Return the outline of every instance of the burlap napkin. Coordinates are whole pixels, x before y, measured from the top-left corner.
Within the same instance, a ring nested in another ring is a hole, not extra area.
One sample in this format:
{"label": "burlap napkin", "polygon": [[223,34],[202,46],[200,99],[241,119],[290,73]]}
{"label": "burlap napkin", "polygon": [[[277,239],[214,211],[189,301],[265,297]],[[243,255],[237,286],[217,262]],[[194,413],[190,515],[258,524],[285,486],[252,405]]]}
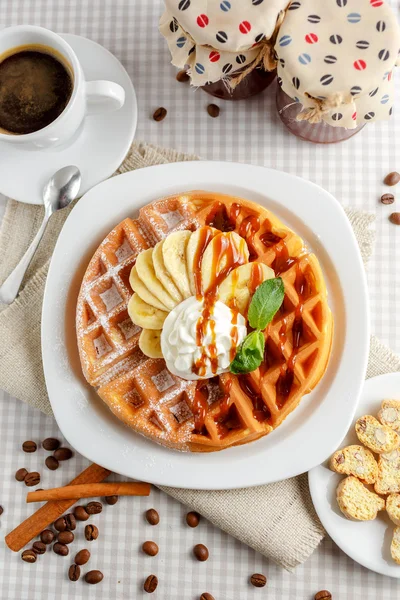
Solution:
{"label": "burlap napkin", "polygon": [[[316,515],[311,501],[306,474],[275,484],[249,489],[230,491],[198,491],[163,488],[167,493],[201,513],[214,524],[289,570],[306,560],[324,536],[324,531]],[[40,326],[42,301],[45,281],[51,255],[58,235],[70,209],[53,216],[39,249],[27,273],[23,289],[16,301],[9,307],[0,307],[0,387],[16,397],[48,414],[52,413],[45,386],[41,359]],[[37,230],[42,217],[42,208],[22,204],[9,200],[0,232],[0,282],[4,279],[19,260]],[[134,144],[118,173],[157,164],[186,160],[192,160],[196,157],[143,144]],[[372,338],[368,376],[400,370],[400,360],[377,340]],[[370,229],[373,216],[350,209],[347,213],[359,242],[364,261],[368,260],[373,248],[373,234]]]}

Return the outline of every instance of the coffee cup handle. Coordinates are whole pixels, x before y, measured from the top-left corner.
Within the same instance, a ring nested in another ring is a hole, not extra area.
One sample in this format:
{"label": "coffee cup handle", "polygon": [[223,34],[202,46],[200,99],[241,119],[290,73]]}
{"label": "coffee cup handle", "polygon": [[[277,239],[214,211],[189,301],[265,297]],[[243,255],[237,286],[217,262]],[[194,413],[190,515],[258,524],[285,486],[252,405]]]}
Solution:
{"label": "coffee cup handle", "polygon": [[113,112],[120,109],[124,105],[125,99],[125,91],[123,87],[114,82],[103,80],[98,80],[85,83],[86,88],[87,114],[90,115]]}

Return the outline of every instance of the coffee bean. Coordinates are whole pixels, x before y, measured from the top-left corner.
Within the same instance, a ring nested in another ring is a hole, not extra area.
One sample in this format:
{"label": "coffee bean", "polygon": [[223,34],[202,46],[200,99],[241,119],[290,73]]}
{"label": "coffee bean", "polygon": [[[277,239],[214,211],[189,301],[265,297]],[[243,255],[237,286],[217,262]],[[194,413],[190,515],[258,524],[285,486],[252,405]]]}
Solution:
{"label": "coffee bean", "polygon": [[213,596],[211,594],[207,593],[204,593],[200,596],[200,600],[215,600]]}
{"label": "coffee bean", "polygon": [[103,577],[103,573],[101,571],[97,570],[93,570],[88,572],[85,576],[85,581],[90,584],[96,584],[102,581]]}
{"label": "coffee bean", "polygon": [[146,579],[144,583],[144,590],[148,593],[153,593],[156,589],[158,585],[158,580],[157,576],[153,575],[149,575]]}
{"label": "coffee bean", "polygon": [[67,529],[67,525],[65,519],[65,517],[59,517],[54,523],[54,527],[57,531],[61,532],[66,530]]}
{"label": "coffee bean", "polygon": [[158,107],[153,114],[153,119],[158,122],[162,121],[166,116],[167,114],[167,110],[163,107]]}
{"label": "coffee bean", "polygon": [[206,561],[209,557],[209,552],[206,546],[202,544],[198,544],[194,546],[193,551],[194,555],[197,559],[198,560],[202,562]]}
{"label": "coffee bean", "polygon": [[69,544],[73,542],[74,538],[74,534],[70,531],[66,530],[67,531],[60,532],[58,535],[58,542],[62,544]]}
{"label": "coffee bean", "polygon": [[27,453],[32,453],[36,451],[37,449],[37,444],[33,441],[25,441],[22,446],[23,451]]}
{"label": "coffee bean", "polygon": [[37,472],[33,472],[27,474],[24,480],[26,486],[30,487],[39,484],[40,480],[40,474]]}
{"label": "coffee bean", "polygon": [[102,508],[103,508],[102,504],[100,502],[96,502],[92,501],[94,502],[89,502],[85,508],[86,508],[86,511],[89,515],[94,514],[98,514],[102,512]]}
{"label": "coffee bean", "polygon": [[117,495],[113,495],[111,496],[107,496],[106,495],[105,500],[108,505],[114,505],[118,502],[119,498]]}
{"label": "coffee bean", "polygon": [[176,78],[177,81],[183,83],[189,81],[190,78],[185,69],[184,69],[182,70],[181,70],[177,73]]}
{"label": "coffee bean", "polygon": [[220,107],[215,104],[209,104],[207,107],[207,111],[209,116],[213,118],[215,118],[219,116],[220,112]]}
{"label": "coffee bean", "polygon": [[48,456],[45,460],[45,464],[47,467],[49,469],[54,471],[54,470],[58,469],[59,465],[59,461],[53,456]]}
{"label": "coffee bean", "polygon": [[49,529],[45,529],[47,530],[42,531],[40,535],[40,537],[41,541],[45,544],[51,544],[53,541],[55,536],[53,532]]}
{"label": "coffee bean", "polygon": [[21,555],[22,560],[29,563],[34,563],[35,561],[36,563],[37,557],[36,553],[31,549],[28,549],[28,550],[23,551]]}
{"label": "coffee bean", "polygon": [[59,448],[60,444],[59,440],[55,438],[47,438],[42,442],[42,446],[45,450],[49,451],[53,451]]}
{"label": "coffee bean", "polygon": [[23,468],[21,468],[17,470],[15,474],[15,479],[20,482],[24,481],[26,476],[28,473],[27,469]]}
{"label": "coffee bean", "polygon": [[381,200],[382,204],[388,205],[393,204],[395,199],[394,195],[390,193],[386,193],[381,196]]}
{"label": "coffee bean", "polygon": [[151,556],[155,556],[157,555],[159,550],[158,546],[155,542],[151,541],[147,541],[143,543],[142,548],[143,552],[148,555]]}
{"label": "coffee bean", "polygon": [[258,573],[251,575],[250,581],[253,586],[256,587],[260,588],[265,586],[267,581],[266,577],[262,574],[256,574]]}
{"label": "coffee bean", "polygon": [[390,222],[396,225],[400,225],[400,214],[399,212],[395,212],[391,214],[389,218]]}
{"label": "coffee bean", "polygon": [[76,554],[75,559],[75,563],[78,565],[84,565],[89,561],[90,557],[90,552],[86,549],[82,549]]}
{"label": "coffee bean", "polygon": [[193,528],[197,527],[200,521],[200,517],[199,513],[193,511],[186,514],[186,521],[187,525]]}
{"label": "coffee bean", "polygon": [[315,600],[331,600],[332,598],[332,596],[330,592],[326,590],[321,590],[315,594]]}
{"label": "coffee bean", "polygon": [[2,515],[4,511],[4,509],[0,504],[0,515]]}
{"label": "coffee bean", "polygon": [[74,515],[77,521],[85,521],[89,519],[89,515],[86,510],[84,506],[76,506],[74,510]]}
{"label": "coffee bean", "polygon": [[145,515],[146,519],[150,525],[157,525],[159,522],[159,516],[158,512],[154,509],[150,509],[146,511]]}
{"label": "coffee bean", "polygon": [[64,516],[65,521],[66,525],[66,529],[70,530],[71,531],[76,529],[76,521],[75,517],[72,513],[68,513],[68,514]]}
{"label": "coffee bean", "polygon": [[37,542],[34,542],[32,547],[33,551],[37,554],[44,554],[46,551],[46,544],[40,541],[35,541]]}
{"label": "coffee bean", "polygon": [[400,181],[400,173],[396,172],[391,172],[385,177],[384,182],[386,185],[391,186],[397,185]]}
{"label": "coffee bean", "polygon": [[57,554],[61,556],[67,556],[69,553],[69,549],[67,545],[58,542],[53,545],[53,551]]}
{"label": "coffee bean", "polygon": [[58,448],[54,451],[53,455],[58,461],[62,461],[69,460],[73,455],[72,451],[68,448],[63,447],[59,448]]}
{"label": "coffee bean", "polygon": [[69,568],[68,575],[69,579],[74,582],[78,580],[79,580],[81,572],[80,567],[76,564],[72,564]]}
{"label": "coffee bean", "polygon": [[86,525],[85,530],[85,536],[86,540],[91,541],[95,540],[98,538],[99,532],[98,528],[94,525]]}

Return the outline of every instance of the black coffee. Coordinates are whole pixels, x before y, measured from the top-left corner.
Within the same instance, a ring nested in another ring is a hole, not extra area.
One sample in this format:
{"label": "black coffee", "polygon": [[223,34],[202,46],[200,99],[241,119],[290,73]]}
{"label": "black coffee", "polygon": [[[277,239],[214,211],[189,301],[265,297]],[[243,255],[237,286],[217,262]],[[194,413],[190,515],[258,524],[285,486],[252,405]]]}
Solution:
{"label": "black coffee", "polygon": [[40,130],[54,121],[63,111],[68,103],[72,93],[73,85],[71,76],[66,67],[52,54],[32,48],[26,47],[3,59],[0,63],[0,131],[4,133],[17,134],[27,134]]}

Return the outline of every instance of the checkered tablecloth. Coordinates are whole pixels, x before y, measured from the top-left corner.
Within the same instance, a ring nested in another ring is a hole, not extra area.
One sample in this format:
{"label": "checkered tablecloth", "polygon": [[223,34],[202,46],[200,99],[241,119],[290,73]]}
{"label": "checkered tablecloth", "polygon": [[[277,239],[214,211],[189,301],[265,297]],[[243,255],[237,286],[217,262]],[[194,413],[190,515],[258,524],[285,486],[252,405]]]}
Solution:
{"label": "checkered tablecloth", "polygon": [[[380,205],[379,198],[386,190],[381,181],[388,171],[400,168],[400,118],[396,111],[391,122],[367,126],[363,132],[345,144],[322,147],[301,142],[285,131],[275,113],[274,88],[251,100],[234,104],[217,101],[221,108],[220,118],[212,120],[205,111],[211,97],[174,81],[175,70],[170,64],[165,42],[158,34],[157,25],[162,9],[162,0],[1,0],[0,26],[29,23],[86,36],[104,45],[122,61],[134,82],[139,104],[138,139],[194,153],[209,159],[235,161],[264,165],[296,174],[314,181],[331,192],[344,205],[370,210],[376,214],[376,250],[369,267],[372,331],[400,354],[400,311],[396,310],[400,296],[400,229],[388,223],[388,216],[394,208]],[[329,540],[325,540],[308,562],[290,575],[204,521],[192,531],[184,523],[185,508],[155,489],[150,499],[124,499],[93,518],[100,528],[99,540],[90,543],[92,557],[88,567],[101,569],[105,576],[101,584],[91,587],[81,581],[72,584],[67,578],[68,567],[75,552],[85,546],[82,527],[78,528],[70,557],[65,558],[52,554],[41,556],[35,565],[24,563],[0,542],[0,600],[58,600],[92,598],[98,600],[143,598],[142,580],[149,574],[156,573],[160,582],[154,597],[164,600],[195,600],[205,591],[212,593],[216,600],[243,600],[262,598],[273,600],[310,600],[319,589],[329,589],[337,600],[374,600],[400,597],[400,583],[367,571],[350,560]],[[33,510],[24,504],[26,487],[13,479],[16,469],[23,466],[43,473],[43,487],[66,483],[86,465],[86,460],[77,456],[53,473],[44,468],[45,451],[26,456],[19,447],[25,439],[41,440],[50,435],[61,436],[52,420],[5,395],[0,400],[0,504],[5,508],[0,520],[1,538]],[[210,548],[210,559],[205,563],[197,563],[190,554],[194,543],[204,543]],[[141,544],[150,538],[160,545],[160,554],[153,559],[140,553]],[[262,590],[251,588],[247,579],[252,572],[266,573],[268,586]],[[143,519],[144,510],[153,506],[160,511],[161,521],[158,527],[150,527]],[[150,117],[158,106],[166,107],[169,113],[163,122],[156,123]],[[400,13],[399,0],[392,0],[393,7]],[[397,73],[397,92],[400,79]]]}

